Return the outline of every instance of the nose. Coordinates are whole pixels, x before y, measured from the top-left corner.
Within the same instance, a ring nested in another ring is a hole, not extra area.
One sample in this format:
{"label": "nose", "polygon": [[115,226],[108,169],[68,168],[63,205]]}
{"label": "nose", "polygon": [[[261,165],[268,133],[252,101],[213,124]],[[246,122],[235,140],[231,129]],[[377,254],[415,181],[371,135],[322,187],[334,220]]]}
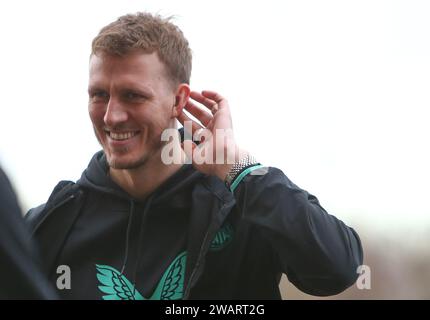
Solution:
{"label": "nose", "polygon": [[111,97],[109,100],[104,118],[104,122],[108,127],[112,128],[116,127],[122,123],[126,122],[128,118],[128,115],[126,109],[122,106],[120,102],[117,101]]}

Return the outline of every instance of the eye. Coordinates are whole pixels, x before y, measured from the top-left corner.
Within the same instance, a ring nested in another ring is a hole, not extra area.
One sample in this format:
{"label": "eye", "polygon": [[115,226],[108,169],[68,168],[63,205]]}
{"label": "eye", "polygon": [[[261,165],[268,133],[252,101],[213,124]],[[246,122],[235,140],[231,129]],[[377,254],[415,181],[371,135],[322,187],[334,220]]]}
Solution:
{"label": "eye", "polygon": [[106,100],[109,99],[109,94],[105,91],[99,90],[95,90],[97,91],[90,92],[89,95],[90,99],[94,101]]}
{"label": "eye", "polygon": [[134,92],[128,91],[130,92],[126,92],[124,96],[125,96],[125,99],[130,100],[139,100],[146,99],[144,98],[146,97],[141,94]]}

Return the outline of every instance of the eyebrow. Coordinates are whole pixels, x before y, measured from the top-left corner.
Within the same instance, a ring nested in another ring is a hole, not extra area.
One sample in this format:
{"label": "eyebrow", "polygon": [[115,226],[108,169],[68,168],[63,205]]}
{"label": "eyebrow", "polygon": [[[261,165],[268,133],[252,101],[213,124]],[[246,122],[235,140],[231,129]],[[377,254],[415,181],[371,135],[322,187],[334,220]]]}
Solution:
{"label": "eyebrow", "polygon": [[[125,83],[122,87],[121,91],[126,90],[134,90],[142,93],[143,94],[150,96],[154,96],[154,94],[155,94],[153,89],[145,85],[133,83]],[[89,85],[87,90],[89,94],[90,93],[100,90],[101,91],[107,91],[102,87],[104,86],[97,84],[93,84],[95,85]]]}

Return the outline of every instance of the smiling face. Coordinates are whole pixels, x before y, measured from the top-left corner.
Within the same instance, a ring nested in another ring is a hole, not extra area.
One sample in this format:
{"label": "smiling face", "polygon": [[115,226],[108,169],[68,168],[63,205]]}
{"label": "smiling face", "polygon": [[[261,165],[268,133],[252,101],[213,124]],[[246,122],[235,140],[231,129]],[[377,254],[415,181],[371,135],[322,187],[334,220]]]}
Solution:
{"label": "smiling face", "polygon": [[180,113],[185,102],[183,93],[185,85],[185,97],[188,85],[182,84],[176,89],[167,78],[167,73],[163,64],[156,53],[147,54],[139,52],[133,52],[122,57],[104,54],[92,55],[90,61],[89,92],[89,112],[96,136],[102,146],[105,153],[110,167],[116,169],[133,169],[143,165],[150,157],[158,156],[164,142],[161,141],[161,134],[164,129],[175,127],[175,117]]}

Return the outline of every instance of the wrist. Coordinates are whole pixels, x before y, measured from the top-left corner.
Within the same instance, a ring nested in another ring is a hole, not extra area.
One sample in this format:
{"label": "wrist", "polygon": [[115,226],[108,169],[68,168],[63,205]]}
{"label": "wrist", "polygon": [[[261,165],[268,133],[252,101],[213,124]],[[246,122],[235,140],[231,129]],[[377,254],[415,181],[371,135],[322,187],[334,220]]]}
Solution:
{"label": "wrist", "polygon": [[225,152],[224,153],[224,163],[216,165],[215,175],[223,181],[225,181],[226,178],[228,174],[232,169],[235,163],[236,163],[241,159],[245,157],[248,153],[248,152],[236,146],[233,148],[229,150],[233,150],[234,151],[229,153]]}
{"label": "wrist", "polygon": [[231,165],[229,170],[224,179],[225,184],[232,192],[239,182],[247,175],[259,167],[261,167],[261,165],[252,155],[247,152],[243,152],[238,158],[235,163]]}

